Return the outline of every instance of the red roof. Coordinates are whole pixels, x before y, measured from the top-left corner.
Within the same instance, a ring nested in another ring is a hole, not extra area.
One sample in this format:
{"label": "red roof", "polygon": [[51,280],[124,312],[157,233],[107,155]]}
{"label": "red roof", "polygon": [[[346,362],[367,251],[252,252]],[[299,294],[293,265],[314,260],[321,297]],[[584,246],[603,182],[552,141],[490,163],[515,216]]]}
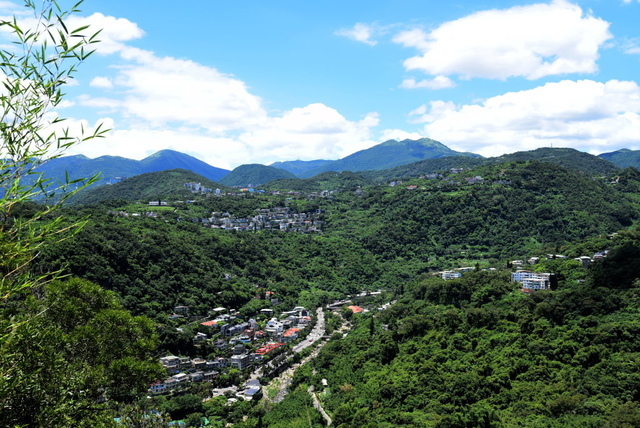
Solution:
{"label": "red roof", "polygon": [[295,334],[300,332],[301,330],[296,328],[292,328],[288,330],[284,333],[285,338],[286,337],[292,336]]}
{"label": "red roof", "polygon": [[209,327],[212,327],[217,325],[217,322],[212,320],[213,321],[208,321],[201,323],[201,325]]}
{"label": "red roof", "polygon": [[260,348],[255,351],[255,354],[262,355],[264,355],[278,348],[279,347],[284,345],[284,343],[270,343]]}
{"label": "red roof", "polygon": [[354,313],[360,313],[364,311],[364,309],[360,307],[356,306],[348,306],[348,310],[349,309]]}

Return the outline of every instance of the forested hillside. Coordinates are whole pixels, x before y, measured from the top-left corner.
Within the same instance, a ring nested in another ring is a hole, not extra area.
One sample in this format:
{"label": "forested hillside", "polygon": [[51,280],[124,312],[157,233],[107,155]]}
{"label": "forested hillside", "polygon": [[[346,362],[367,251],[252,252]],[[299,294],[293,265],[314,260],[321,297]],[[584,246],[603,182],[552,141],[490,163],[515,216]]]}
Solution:
{"label": "forested hillside", "polygon": [[[621,426],[640,417],[636,357],[637,280],[640,276],[640,242],[633,225],[638,221],[640,173],[632,168],[600,179],[547,162],[523,161],[481,166],[453,173],[445,168],[433,176],[377,185],[354,173],[328,173],[312,179],[273,182],[264,193],[224,192],[217,196],[195,195],[193,204],[173,203],[156,208],[115,199],[63,212],[67,222],[90,215],[84,228],[73,237],[43,250],[33,268],[37,273],[61,270],[115,292],[123,306],[136,315],[145,315],[155,322],[158,355],[184,355],[211,358],[220,355],[212,343],[197,345],[192,338],[201,328],[169,318],[176,307],[188,307],[192,317],[206,319],[213,307],[235,308],[243,321],[255,316],[263,309],[282,311],[297,305],[312,308],[365,291],[383,290],[382,298],[394,299],[383,310],[360,314],[340,311],[354,326],[346,336],[334,335],[315,360],[297,370],[288,397],[278,404],[248,402],[227,407],[219,398],[207,405],[197,404],[208,392],[172,395],[138,403],[143,407],[157,408],[175,418],[200,415],[239,427],[307,425],[321,421],[306,390],[312,384],[335,426]],[[558,290],[523,294],[510,280],[510,261],[534,256],[542,258],[535,271],[556,273]],[[460,278],[447,281],[431,275],[437,271],[465,266],[474,267]],[[608,258],[587,268],[572,258],[610,250]],[[268,215],[295,224],[273,230],[260,229]],[[226,371],[215,384],[237,383],[241,372]],[[219,218],[247,225],[225,231]],[[321,225],[316,233],[304,233],[303,222]],[[331,329],[337,329],[341,320],[334,314]],[[546,261],[547,254],[564,254]],[[27,205],[21,215],[30,216]]]}
{"label": "forested hillside", "polygon": [[86,205],[111,200],[136,201],[140,200],[145,202],[154,201],[184,199],[190,199],[203,192],[198,190],[194,191],[184,185],[188,183],[199,183],[211,193],[215,189],[223,186],[191,171],[180,169],[174,169],[137,175],[114,184],[91,188],[77,194],[69,203],[75,205]]}
{"label": "forested hillside", "polygon": [[[638,331],[640,327],[638,281],[640,274],[640,236],[635,232],[609,243],[617,248],[607,260],[584,274],[586,281],[578,282],[568,278],[579,269],[573,262],[553,263],[539,268],[554,268],[566,278],[558,290],[525,294],[514,289],[507,276],[499,273],[477,272],[452,281],[426,278],[413,282],[396,304],[379,314],[353,315],[354,329],[347,337],[334,337],[315,360],[297,379],[299,384],[312,385],[322,392],[324,406],[333,416],[334,426],[396,427],[401,426],[469,427],[574,427],[597,426],[628,427],[640,425],[638,385],[640,378]],[[608,276],[612,281],[602,282]]]}
{"label": "forested hillside", "polygon": [[618,190],[617,184],[610,184],[605,180],[594,180],[581,174],[549,163],[524,162],[482,167],[459,174],[448,174],[444,178],[407,181],[395,187],[383,186],[369,189],[361,198],[356,198],[348,211],[337,211],[327,216],[327,226],[343,236],[361,242],[364,247],[386,257],[424,258],[465,259],[499,258],[520,256],[542,244],[553,246],[596,234],[609,233],[631,225],[638,216],[628,196]]}

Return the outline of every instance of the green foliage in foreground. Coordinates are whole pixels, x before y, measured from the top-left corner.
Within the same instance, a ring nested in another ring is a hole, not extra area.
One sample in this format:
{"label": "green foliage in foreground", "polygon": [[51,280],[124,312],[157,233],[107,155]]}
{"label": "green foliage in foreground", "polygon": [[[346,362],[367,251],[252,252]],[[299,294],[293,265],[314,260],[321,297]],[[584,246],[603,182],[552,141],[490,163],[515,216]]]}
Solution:
{"label": "green foliage in foreground", "polygon": [[23,299],[14,299],[1,308],[2,328],[9,319],[17,325],[3,342],[0,351],[0,402],[2,406],[0,426],[26,426],[59,427],[66,426],[108,426],[113,423],[113,412],[119,404],[133,401],[146,391],[150,382],[163,375],[163,369],[152,356],[158,344],[153,323],[145,318],[132,316],[122,308],[114,294],[103,290],[95,284],[79,279],[73,279],[66,281],[55,281]]}

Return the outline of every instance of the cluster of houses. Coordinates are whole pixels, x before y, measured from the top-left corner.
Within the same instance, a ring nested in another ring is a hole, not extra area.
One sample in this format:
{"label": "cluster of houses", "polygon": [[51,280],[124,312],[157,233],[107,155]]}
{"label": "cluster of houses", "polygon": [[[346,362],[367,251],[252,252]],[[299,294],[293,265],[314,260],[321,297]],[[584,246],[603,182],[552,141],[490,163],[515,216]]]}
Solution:
{"label": "cluster of houses", "polygon": [[[580,262],[583,267],[586,267],[590,264],[602,260],[608,256],[609,250],[603,250],[605,251],[593,253],[593,256],[580,256],[573,259]],[[521,267],[525,265],[525,264],[534,265],[540,262],[540,257],[530,257],[526,262],[526,264],[524,260],[514,260],[509,263],[515,267]],[[558,259],[567,259],[568,257],[564,255],[558,254],[547,254],[546,257],[547,260]]]}
{"label": "cluster of houses", "polygon": [[312,213],[295,213],[286,207],[278,207],[271,209],[258,209],[256,215],[246,218],[234,216],[227,212],[222,213],[218,212],[213,212],[210,218],[200,219],[201,223],[209,227],[219,229],[243,231],[270,230],[278,230],[291,232],[312,233],[318,233],[322,231],[323,221],[318,218],[322,212],[319,210]]}
{"label": "cluster of houses", "polygon": [[[204,321],[199,324],[208,329],[218,338],[211,343],[220,351],[231,348],[227,357],[219,357],[209,361],[199,358],[193,359],[175,356],[166,356],[159,359],[170,377],[152,384],[148,390],[153,394],[160,394],[167,393],[195,382],[210,382],[218,377],[220,370],[228,368],[235,368],[239,370],[248,369],[262,363],[265,359],[281,352],[289,342],[299,339],[303,329],[311,322],[309,310],[299,306],[290,311],[281,313],[279,318],[273,316],[273,309],[265,309],[261,311],[263,315],[272,316],[267,322],[263,330],[259,330],[259,323],[252,318],[247,322],[237,322],[234,315],[220,313],[214,320]],[[194,338],[195,343],[210,340],[209,334],[198,332]],[[174,307],[174,312],[180,315],[188,315],[188,307],[184,306]],[[261,343],[252,353],[249,348],[254,343]],[[221,312],[221,308],[216,308],[214,312]]]}

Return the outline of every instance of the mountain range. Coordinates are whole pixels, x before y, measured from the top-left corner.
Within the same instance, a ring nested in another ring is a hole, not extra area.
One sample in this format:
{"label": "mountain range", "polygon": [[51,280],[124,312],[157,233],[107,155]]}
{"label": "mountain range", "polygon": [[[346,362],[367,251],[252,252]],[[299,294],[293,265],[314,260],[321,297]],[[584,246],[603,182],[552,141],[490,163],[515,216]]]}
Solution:
{"label": "mountain range", "polygon": [[624,149],[596,156],[573,149],[553,148],[542,148],[531,151],[514,153],[488,159],[472,153],[454,151],[438,141],[424,138],[417,140],[389,140],[368,149],[362,150],[339,160],[288,161],[275,163],[269,166],[257,164],[241,165],[232,171],[212,166],[192,156],[172,150],[162,150],[140,161],[114,156],[103,156],[93,159],[80,155],[56,158],[40,166],[36,169],[55,182],[64,182],[66,175],[71,179],[87,178],[100,173],[98,185],[115,183],[125,178],[147,173],[176,169],[184,169],[222,185],[239,187],[258,186],[274,180],[308,178],[330,171],[338,172],[345,171],[358,172],[369,179],[377,181],[421,175],[457,167],[469,168],[487,163],[524,160],[539,160],[594,174],[601,174],[609,172],[617,167],[640,167],[640,151]]}
{"label": "mountain range", "polygon": [[389,140],[365,150],[359,151],[339,160],[333,161],[320,160],[305,162],[300,161],[275,163],[270,166],[287,170],[302,178],[308,178],[327,171],[334,171],[338,172],[347,171],[357,172],[371,170],[383,170],[427,159],[433,159],[445,157],[462,156],[476,158],[481,158],[480,155],[464,152],[458,152],[451,149],[439,142],[428,138],[424,138],[417,140],[406,139],[401,141]]}
{"label": "mountain range", "polygon": [[36,171],[44,174],[44,176],[56,182],[64,182],[67,172],[70,180],[91,177],[100,173],[100,178],[97,183],[98,185],[114,183],[122,179],[146,173],[174,169],[183,169],[191,171],[212,181],[217,181],[229,173],[229,170],[214,167],[192,156],[173,150],[161,150],[139,161],[117,156],[103,156],[93,159],[80,155],[62,157],[51,160],[38,167]]}

